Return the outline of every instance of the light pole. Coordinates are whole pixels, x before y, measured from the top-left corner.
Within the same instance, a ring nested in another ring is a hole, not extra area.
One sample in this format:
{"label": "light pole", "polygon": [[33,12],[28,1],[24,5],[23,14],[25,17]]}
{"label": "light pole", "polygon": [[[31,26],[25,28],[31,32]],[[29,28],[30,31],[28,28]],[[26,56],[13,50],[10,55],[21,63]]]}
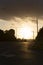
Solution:
{"label": "light pole", "polygon": [[33,40],[34,38],[34,31],[32,31],[33,33]]}

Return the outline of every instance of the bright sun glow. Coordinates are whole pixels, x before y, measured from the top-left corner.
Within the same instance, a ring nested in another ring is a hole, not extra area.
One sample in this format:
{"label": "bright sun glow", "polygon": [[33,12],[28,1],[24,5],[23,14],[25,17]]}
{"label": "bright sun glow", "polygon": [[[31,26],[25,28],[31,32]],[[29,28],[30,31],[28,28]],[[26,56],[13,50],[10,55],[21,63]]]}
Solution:
{"label": "bright sun glow", "polygon": [[23,38],[24,39],[31,39],[33,37],[33,33],[31,28],[27,25],[24,24],[24,25],[20,27],[18,33],[19,33],[18,38],[22,38],[21,39]]}
{"label": "bright sun glow", "polygon": [[24,27],[25,28],[21,28],[20,33],[21,37],[25,39],[31,38],[32,37],[32,33],[29,28],[29,31],[28,28]]}

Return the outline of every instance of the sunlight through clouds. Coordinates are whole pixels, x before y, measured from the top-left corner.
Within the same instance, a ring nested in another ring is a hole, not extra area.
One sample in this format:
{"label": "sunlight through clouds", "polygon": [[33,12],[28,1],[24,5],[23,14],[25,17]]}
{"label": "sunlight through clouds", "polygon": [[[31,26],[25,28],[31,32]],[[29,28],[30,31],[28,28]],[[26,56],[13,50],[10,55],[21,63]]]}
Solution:
{"label": "sunlight through clouds", "polygon": [[[35,18],[33,17],[34,18],[28,17],[14,17],[10,20],[4,20],[0,19],[0,29],[5,30],[14,29],[15,30],[15,34],[17,38],[24,38],[24,37],[27,38],[25,35],[26,35],[28,31],[28,34],[31,34],[29,32],[31,28],[32,35],[33,33],[32,31],[34,31],[34,39],[35,38],[37,34],[37,30],[36,25],[37,27],[36,23],[35,23],[30,20]],[[42,24],[41,21],[43,21],[43,20],[39,20],[39,22],[40,22],[38,26],[39,26],[39,30],[40,28],[41,27],[43,26],[43,25],[40,24]],[[22,32],[22,31],[26,33],[25,34],[23,33]],[[28,35],[27,35],[28,37],[30,36]],[[25,32],[26,30],[27,32]],[[23,36],[23,35],[24,35],[25,36]],[[20,37],[20,36],[21,36],[22,37]],[[31,38],[32,38],[32,37],[31,36]]]}

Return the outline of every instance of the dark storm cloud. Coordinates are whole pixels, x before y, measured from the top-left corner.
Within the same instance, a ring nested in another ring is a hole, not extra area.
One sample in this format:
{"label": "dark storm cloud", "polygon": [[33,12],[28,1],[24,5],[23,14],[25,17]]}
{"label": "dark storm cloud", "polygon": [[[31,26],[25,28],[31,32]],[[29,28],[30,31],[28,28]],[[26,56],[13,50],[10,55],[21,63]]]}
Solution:
{"label": "dark storm cloud", "polygon": [[19,16],[17,17],[22,16],[20,17],[25,16],[27,15],[28,16],[34,15],[39,16],[43,16],[43,0],[0,0],[0,18],[5,19],[10,19],[15,16]]}

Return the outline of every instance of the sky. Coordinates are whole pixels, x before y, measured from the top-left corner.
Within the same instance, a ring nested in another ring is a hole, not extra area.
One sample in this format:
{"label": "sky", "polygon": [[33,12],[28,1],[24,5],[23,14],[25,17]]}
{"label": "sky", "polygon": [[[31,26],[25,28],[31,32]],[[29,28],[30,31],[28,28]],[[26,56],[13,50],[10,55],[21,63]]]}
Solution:
{"label": "sky", "polygon": [[32,32],[33,30],[36,37],[37,32],[36,27],[36,22],[35,21],[33,22],[32,20],[35,20],[33,19],[38,18],[39,26],[38,24],[39,28],[40,29],[43,25],[43,0],[0,0],[0,29],[4,29],[4,30],[12,28],[15,29],[16,33],[16,37],[19,33],[16,31],[23,26],[21,25],[27,23],[30,28],[32,28]]}
{"label": "sky", "polygon": [[17,17],[22,16],[20,17],[27,16],[42,16],[43,14],[43,0],[0,0],[0,18],[5,19],[10,19],[14,16],[19,16]]}

